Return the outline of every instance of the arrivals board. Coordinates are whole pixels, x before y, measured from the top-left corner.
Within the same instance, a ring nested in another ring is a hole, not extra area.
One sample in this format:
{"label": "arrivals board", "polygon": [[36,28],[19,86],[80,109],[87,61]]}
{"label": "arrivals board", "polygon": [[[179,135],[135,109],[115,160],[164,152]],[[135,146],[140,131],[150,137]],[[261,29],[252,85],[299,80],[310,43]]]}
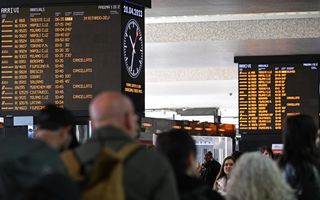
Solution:
{"label": "arrivals board", "polygon": [[116,70],[107,66],[121,66],[121,4],[106,5],[81,5],[34,7],[1,7],[1,39],[0,43],[1,53],[0,79],[1,83],[0,108],[1,115],[9,114],[18,115],[32,114],[42,108],[47,103],[53,103],[59,106],[66,107],[80,115],[87,115],[88,106],[91,99],[99,92],[106,90],[112,90],[121,91],[121,70]]}
{"label": "arrivals board", "polygon": [[314,62],[280,63],[265,62],[255,63],[239,63],[238,67],[239,111],[239,132],[244,134],[249,133],[281,133],[285,117],[301,113],[308,114],[314,117],[316,124],[319,120],[319,62]]}

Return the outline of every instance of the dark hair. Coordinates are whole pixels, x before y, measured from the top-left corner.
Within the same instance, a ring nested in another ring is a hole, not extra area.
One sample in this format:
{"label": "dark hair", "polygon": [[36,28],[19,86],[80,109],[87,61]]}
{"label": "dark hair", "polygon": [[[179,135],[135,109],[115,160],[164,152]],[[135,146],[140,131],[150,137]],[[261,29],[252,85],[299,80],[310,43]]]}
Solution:
{"label": "dark hair", "polygon": [[156,145],[157,149],[161,152],[167,157],[176,173],[184,173],[187,171],[188,165],[188,158],[192,152],[195,156],[196,154],[196,148],[195,143],[193,139],[187,132],[180,130],[171,130],[171,131],[160,134],[157,139]]}
{"label": "dark hair", "polygon": [[286,118],[285,123],[284,130],[284,148],[283,157],[281,161],[281,165],[285,165],[288,161],[295,165],[299,165],[299,163],[303,163],[305,161],[310,162],[316,165],[319,165],[318,156],[319,155],[317,151],[315,142],[317,133],[317,128],[312,117],[304,114],[292,116]]}
{"label": "dark hair", "polygon": [[260,153],[262,153],[263,154],[266,150],[270,155],[273,160],[274,155],[272,149],[270,147],[266,146],[263,146],[259,148]]}
{"label": "dark hair", "polygon": [[213,155],[211,151],[209,151],[205,154],[208,155],[211,157],[213,157]]}
{"label": "dark hair", "polygon": [[233,158],[234,162],[238,162],[236,161],[242,156],[243,152],[239,151],[234,151],[231,156]]}
{"label": "dark hair", "polygon": [[43,129],[50,130],[54,131],[64,127],[71,126],[75,124],[75,119],[72,113],[68,110],[63,108],[57,107],[58,106],[52,104],[48,104],[42,109],[37,117],[37,125],[39,129]]}
{"label": "dark hair", "polygon": [[221,178],[227,175],[225,173],[224,171],[224,167],[225,163],[227,160],[232,160],[235,164],[235,161],[233,157],[231,156],[227,156],[223,161],[223,162],[220,169],[219,173],[216,178],[216,181]]}

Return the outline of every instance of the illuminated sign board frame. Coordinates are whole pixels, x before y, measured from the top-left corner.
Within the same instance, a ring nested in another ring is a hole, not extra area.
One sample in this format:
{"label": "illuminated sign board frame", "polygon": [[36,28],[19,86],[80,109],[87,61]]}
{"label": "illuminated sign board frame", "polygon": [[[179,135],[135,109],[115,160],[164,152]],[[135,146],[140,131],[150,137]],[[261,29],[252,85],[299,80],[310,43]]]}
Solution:
{"label": "illuminated sign board frame", "polygon": [[[133,101],[136,107],[136,111],[140,116],[144,116],[145,101],[144,86],[145,81],[144,76],[144,69],[145,63],[143,62],[141,71],[138,77],[134,78],[127,76],[128,72],[123,66],[124,64],[122,52],[123,52],[123,45],[122,41],[125,26],[129,20],[136,20],[141,28],[141,35],[143,48],[145,46],[144,41],[144,7],[140,7],[141,5],[144,6],[151,7],[151,1],[143,1],[138,4],[134,1],[122,1],[118,0],[104,1],[85,1],[79,0],[75,1],[71,0],[67,1],[53,1],[47,0],[46,2],[34,0],[27,3],[24,1],[14,0],[9,1],[3,1],[0,3],[0,7],[16,7],[13,5],[19,5],[19,8],[46,7],[53,7],[62,6],[60,7],[75,5],[107,5],[120,4],[119,11],[120,18],[119,25],[116,30],[119,34],[114,40],[119,42],[115,50],[118,55],[118,60],[119,64],[116,64],[112,70],[115,71],[113,79],[117,79],[115,82],[115,86],[108,90],[118,91],[123,93],[129,96]],[[34,116],[38,114],[39,111],[27,110],[29,111],[3,111],[3,109],[0,113],[1,116],[19,116],[30,115]],[[76,116],[83,117],[88,117],[88,110],[74,110],[69,108]],[[130,8],[126,13],[124,8]],[[143,61],[145,60],[144,50],[143,53]],[[107,86],[111,84],[106,83]],[[103,91],[109,88],[105,88]],[[68,105],[65,106],[68,108]]]}
{"label": "illuminated sign board frame", "polygon": [[[309,55],[291,55],[269,56],[238,56],[234,57],[234,63],[238,63],[239,81],[238,85],[238,89],[240,89],[240,67],[246,70],[250,71],[250,68],[254,65],[260,66],[262,70],[265,70],[269,65],[299,63],[303,64],[306,63],[311,63],[318,64],[316,69],[317,73],[318,81],[315,87],[317,87],[318,95],[314,97],[317,98],[318,106],[315,110],[318,110],[318,115],[314,114],[313,116],[315,120],[316,124],[320,125],[320,104],[319,106],[320,96],[320,54],[311,54]],[[243,103],[240,100],[240,90],[239,93],[239,100],[238,98],[239,106],[239,133],[242,134],[280,134],[282,130],[274,130],[276,129],[268,130],[241,130],[240,123],[240,103]],[[262,67],[261,64],[266,64],[265,68]],[[256,88],[257,93],[259,88]]]}

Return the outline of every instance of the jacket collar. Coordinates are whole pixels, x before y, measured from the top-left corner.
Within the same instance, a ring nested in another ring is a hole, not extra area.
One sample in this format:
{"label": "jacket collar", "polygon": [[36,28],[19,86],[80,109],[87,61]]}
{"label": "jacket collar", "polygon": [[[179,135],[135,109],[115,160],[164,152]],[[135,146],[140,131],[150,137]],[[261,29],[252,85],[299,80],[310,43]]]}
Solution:
{"label": "jacket collar", "polygon": [[110,126],[104,126],[106,127],[102,127],[93,132],[92,140],[107,140],[114,139],[121,140],[132,141],[123,131],[117,128]]}

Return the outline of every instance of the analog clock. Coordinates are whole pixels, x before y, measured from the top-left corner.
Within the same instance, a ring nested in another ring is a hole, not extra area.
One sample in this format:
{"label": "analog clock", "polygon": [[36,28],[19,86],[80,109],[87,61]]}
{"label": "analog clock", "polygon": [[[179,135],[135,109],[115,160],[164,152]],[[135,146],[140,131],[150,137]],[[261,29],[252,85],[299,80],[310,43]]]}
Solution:
{"label": "analog clock", "polygon": [[137,78],[142,70],[144,59],[143,38],[141,30],[137,21],[133,19],[132,19],[130,20],[129,20],[125,28],[123,38],[123,57],[125,65],[129,75],[133,78]]}

